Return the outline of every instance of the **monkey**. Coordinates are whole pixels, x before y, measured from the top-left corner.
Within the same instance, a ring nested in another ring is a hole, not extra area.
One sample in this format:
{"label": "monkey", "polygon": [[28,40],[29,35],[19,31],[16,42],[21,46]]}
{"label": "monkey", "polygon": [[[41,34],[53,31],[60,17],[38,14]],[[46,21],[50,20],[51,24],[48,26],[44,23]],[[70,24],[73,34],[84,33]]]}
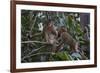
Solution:
{"label": "monkey", "polygon": [[55,52],[57,44],[57,40],[56,39],[58,35],[58,33],[56,29],[56,27],[53,22],[54,21],[48,20],[47,25],[45,25],[43,29],[45,41],[49,44],[51,45],[51,51],[54,52]]}
{"label": "monkey", "polygon": [[[73,51],[71,52],[75,52],[81,55],[82,58],[80,59],[86,60],[87,58],[84,53],[83,50],[81,53],[79,49],[79,45],[78,41],[75,40],[68,32],[67,28],[66,28],[63,26],[62,26],[59,31],[58,34],[59,36],[60,34],[60,36],[63,41],[65,43],[69,45],[71,50]],[[62,46],[63,44],[63,43],[61,44]]]}
{"label": "monkey", "polygon": [[58,32],[59,37],[60,36],[64,43],[68,44],[69,45],[71,50],[77,52],[79,52],[78,48],[79,44],[78,43],[68,32],[67,28],[66,28],[63,26],[61,26]]}

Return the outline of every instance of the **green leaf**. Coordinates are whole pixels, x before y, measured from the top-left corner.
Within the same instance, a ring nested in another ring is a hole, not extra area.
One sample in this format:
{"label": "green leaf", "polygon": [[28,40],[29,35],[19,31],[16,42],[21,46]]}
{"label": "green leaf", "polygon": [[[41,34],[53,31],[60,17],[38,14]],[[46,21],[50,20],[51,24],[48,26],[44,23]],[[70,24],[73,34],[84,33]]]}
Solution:
{"label": "green leaf", "polygon": [[63,51],[65,52],[59,52],[54,55],[61,60],[64,60],[62,61],[67,60],[72,60],[72,59],[67,52]]}

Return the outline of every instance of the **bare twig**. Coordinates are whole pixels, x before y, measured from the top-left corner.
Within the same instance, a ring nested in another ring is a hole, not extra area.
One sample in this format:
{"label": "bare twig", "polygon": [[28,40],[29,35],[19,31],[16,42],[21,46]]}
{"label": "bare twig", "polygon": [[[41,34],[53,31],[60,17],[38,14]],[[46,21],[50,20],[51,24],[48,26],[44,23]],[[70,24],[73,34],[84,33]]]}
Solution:
{"label": "bare twig", "polygon": [[[35,25],[38,13],[37,13],[34,19],[35,20],[32,20],[32,16],[30,16],[31,20],[30,18],[31,25],[30,30],[30,35],[32,33],[32,29],[34,29],[34,25]],[[29,14],[32,15],[32,13]]]}
{"label": "bare twig", "polygon": [[32,36],[33,37],[43,34],[41,32],[39,33],[37,33]]}
{"label": "bare twig", "polygon": [[38,41],[23,41],[20,43],[35,43],[46,44],[50,44],[48,42],[44,42]]}
{"label": "bare twig", "polygon": [[34,49],[28,54],[21,59],[23,60],[28,56],[37,51],[46,46],[41,46],[40,48]]}
{"label": "bare twig", "polygon": [[52,52],[41,52],[43,53],[38,53],[25,56],[22,58],[22,62],[25,58],[29,58],[33,56],[40,55],[45,55],[52,54]]}

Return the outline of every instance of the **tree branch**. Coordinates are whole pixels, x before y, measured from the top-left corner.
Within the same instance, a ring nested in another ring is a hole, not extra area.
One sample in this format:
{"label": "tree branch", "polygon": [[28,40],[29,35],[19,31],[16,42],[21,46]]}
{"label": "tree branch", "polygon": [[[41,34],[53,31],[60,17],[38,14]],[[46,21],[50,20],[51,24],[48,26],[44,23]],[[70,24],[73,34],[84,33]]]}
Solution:
{"label": "tree branch", "polygon": [[36,15],[33,21],[32,18],[33,18],[32,15],[34,13],[30,13],[30,20],[31,24],[30,31],[30,35],[32,33],[32,29],[34,29],[34,25],[35,25],[38,13]]}
{"label": "tree branch", "polygon": [[44,54],[45,55],[50,54],[54,54],[51,52],[41,52],[43,53],[38,53],[25,56],[21,59],[22,61],[26,58],[29,58],[33,56],[39,55],[43,55]]}
{"label": "tree branch", "polygon": [[37,51],[46,46],[41,46],[40,48],[34,49],[28,54],[22,58],[23,60],[28,56]]}
{"label": "tree branch", "polygon": [[48,42],[44,42],[38,41],[23,41],[20,43],[24,44],[22,43],[35,43],[46,44],[50,44]]}

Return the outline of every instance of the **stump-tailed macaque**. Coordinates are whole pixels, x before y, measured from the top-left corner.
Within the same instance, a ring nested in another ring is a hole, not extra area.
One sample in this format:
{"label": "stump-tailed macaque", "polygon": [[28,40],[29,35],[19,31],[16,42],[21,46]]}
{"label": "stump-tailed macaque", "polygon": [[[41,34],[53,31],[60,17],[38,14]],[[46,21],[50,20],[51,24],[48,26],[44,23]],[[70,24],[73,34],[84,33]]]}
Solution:
{"label": "stump-tailed macaque", "polygon": [[44,27],[44,31],[43,29],[45,41],[49,44],[53,45],[51,47],[52,52],[55,52],[57,44],[57,40],[56,39],[58,35],[58,33],[56,29],[56,27],[53,22],[54,21],[48,21],[47,25],[45,26]]}
{"label": "stump-tailed macaque", "polygon": [[67,28],[66,29],[63,25],[62,28],[61,26],[58,33],[64,42],[65,43],[69,45],[71,50],[74,51],[79,52],[78,47],[78,42],[68,33]]}

